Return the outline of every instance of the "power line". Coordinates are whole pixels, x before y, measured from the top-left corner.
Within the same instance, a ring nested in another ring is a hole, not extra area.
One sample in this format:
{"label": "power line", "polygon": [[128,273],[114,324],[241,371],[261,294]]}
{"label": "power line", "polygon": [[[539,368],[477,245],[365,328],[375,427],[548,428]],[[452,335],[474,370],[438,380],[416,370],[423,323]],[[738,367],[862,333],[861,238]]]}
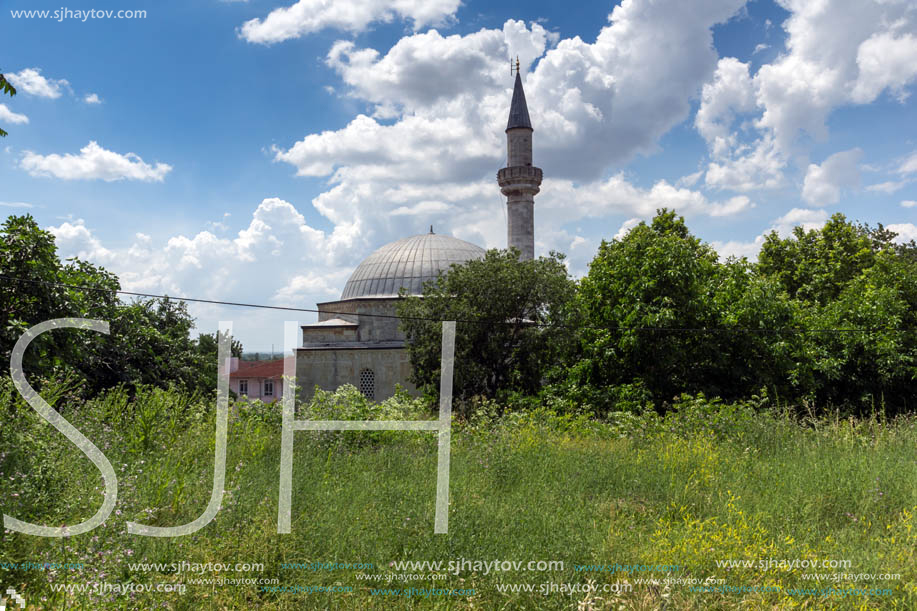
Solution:
{"label": "power line", "polygon": [[[284,311],[333,314],[341,314],[365,317],[436,322],[442,322],[441,319],[378,314],[366,314],[344,313],[326,310],[234,302],[186,297],[173,297],[162,295],[86,286],[15,277],[0,274],[0,279],[26,283],[37,284],[79,290],[118,294],[141,297],[236,307]],[[742,332],[753,333],[767,332],[824,333],[855,333],[859,332],[870,333],[879,331],[896,332],[917,331],[917,329],[888,327],[807,329],[791,327],[769,328],[734,327],[730,328],[714,327],[691,328],[665,327],[608,327],[584,325],[568,325],[528,322],[526,326],[546,328],[589,329],[603,331],[677,332],[732,333]],[[503,320],[461,320],[457,323],[496,325],[515,324],[511,321]]]}

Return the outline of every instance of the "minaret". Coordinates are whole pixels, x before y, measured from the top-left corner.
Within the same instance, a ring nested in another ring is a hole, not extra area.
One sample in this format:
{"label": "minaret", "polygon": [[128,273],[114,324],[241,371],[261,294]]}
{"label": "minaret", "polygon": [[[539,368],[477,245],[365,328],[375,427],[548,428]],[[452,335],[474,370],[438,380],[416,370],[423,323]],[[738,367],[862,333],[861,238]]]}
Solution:
{"label": "minaret", "polygon": [[507,136],[507,166],[498,171],[497,177],[501,192],[507,197],[508,247],[516,247],[521,253],[520,260],[530,260],[534,258],[534,196],[539,192],[542,179],[542,170],[532,165],[532,128],[528,112],[517,57],[516,66],[516,76],[506,132]]}

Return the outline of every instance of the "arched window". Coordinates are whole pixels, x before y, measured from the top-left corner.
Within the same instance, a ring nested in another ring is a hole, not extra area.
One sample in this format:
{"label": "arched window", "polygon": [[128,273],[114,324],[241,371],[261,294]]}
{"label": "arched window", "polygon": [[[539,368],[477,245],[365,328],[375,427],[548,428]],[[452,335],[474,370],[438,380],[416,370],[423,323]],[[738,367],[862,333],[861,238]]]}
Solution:
{"label": "arched window", "polygon": [[359,389],[361,392],[367,399],[374,400],[375,396],[375,375],[373,369],[364,369],[360,371],[359,378]]}

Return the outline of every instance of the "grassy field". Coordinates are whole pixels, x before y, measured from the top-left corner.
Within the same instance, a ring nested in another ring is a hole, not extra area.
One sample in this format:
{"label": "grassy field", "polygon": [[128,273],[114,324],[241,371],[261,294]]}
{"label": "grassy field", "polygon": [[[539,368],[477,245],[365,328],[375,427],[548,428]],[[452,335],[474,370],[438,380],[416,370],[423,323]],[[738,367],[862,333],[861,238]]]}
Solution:
{"label": "grassy field", "polygon": [[[16,588],[31,608],[194,609],[775,609],[916,609],[917,600],[917,419],[851,421],[835,417],[796,419],[765,403],[726,405],[686,396],[666,418],[622,412],[603,422],[544,410],[498,416],[494,405],[480,405],[474,418],[453,425],[449,534],[433,534],[437,443],[432,432],[295,433],[292,534],[277,535],[280,428],[279,408],[257,404],[239,406],[230,420],[224,505],[210,524],[186,538],[152,538],[126,534],[126,521],[168,526],[195,520],[208,503],[213,475],[214,411],[211,403],[151,389],[132,399],[118,390],[89,403],[72,400],[63,388],[44,395],[109,457],[119,478],[118,504],[104,526],[74,538],[54,539],[3,532],[0,586]],[[5,386],[0,386],[0,496],[5,514],[44,525],[72,524],[90,518],[101,504],[102,479],[93,465]],[[311,418],[432,418],[421,403],[402,399],[371,407],[347,390],[309,407]],[[401,561],[464,562],[453,572],[398,566]],[[128,583],[164,588],[183,587],[185,592],[101,592]],[[205,563],[264,564],[254,570],[216,571]],[[521,569],[496,570],[467,562],[521,561]],[[77,568],[27,568],[18,563],[71,563]],[[554,562],[548,570],[523,570],[530,561]],[[345,568],[330,563],[364,563],[372,568]],[[723,566],[729,561],[751,561],[751,567]],[[802,568],[809,561],[830,563],[828,567]],[[89,591],[54,591],[64,584]],[[405,596],[408,587],[427,591]]]}

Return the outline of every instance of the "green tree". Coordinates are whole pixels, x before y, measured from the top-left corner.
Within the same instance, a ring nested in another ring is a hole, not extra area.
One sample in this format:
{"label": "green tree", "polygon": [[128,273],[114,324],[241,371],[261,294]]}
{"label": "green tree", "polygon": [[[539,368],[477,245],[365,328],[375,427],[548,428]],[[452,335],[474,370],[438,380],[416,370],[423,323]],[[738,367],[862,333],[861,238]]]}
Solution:
{"label": "green tree", "polygon": [[530,261],[519,261],[518,251],[489,250],[482,259],[454,266],[436,281],[426,283],[421,297],[403,295],[397,311],[406,336],[413,370],[413,383],[430,394],[438,393],[441,349],[441,323],[432,321],[457,320],[454,384],[454,395],[461,400],[476,396],[494,397],[503,392],[537,394],[551,367],[564,361],[573,346],[571,329],[562,327],[571,321],[575,284],[569,276],[562,256],[556,253]]}
{"label": "green tree", "polygon": [[868,231],[847,221],[843,214],[835,213],[822,228],[805,231],[801,226],[794,227],[791,237],[781,239],[774,230],[766,238],[758,257],[758,269],[763,274],[777,279],[791,297],[808,302],[825,304],[838,297],[846,285],[874,263],[877,252],[890,248],[890,239],[880,232],[870,235]]}
{"label": "green tree", "polygon": [[[116,297],[121,285],[116,276],[101,268],[75,258],[62,263],[58,257],[53,235],[39,228],[34,218],[27,216],[9,216],[0,229],[0,337],[0,359],[8,364],[13,346],[25,330],[36,324],[56,318],[79,317],[108,321],[110,329],[109,335],[70,329],[41,334],[24,354],[24,369],[33,383],[39,378],[75,374],[85,382],[90,392],[123,384],[129,386],[140,384],[165,387],[173,384],[188,392],[213,393],[216,386],[217,350],[216,335],[201,334],[195,341],[190,338],[194,323],[185,303],[166,298],[138,300],[125,304]],[[233,355],[241,355],[241,344],[232,342]]]}
{"label": "green tree", "polygon": [[656,401],[670,399],[677,394],[697,389],[715,373],[718,359],[715,341],[711,341],[711,335],[693,330],[716,327],[717,319],[712,303],[713,282],[717,274],[717,254],[712,248],[690,234],[682,217],[664,209],[659,211],[650,224],[640,223],[619,240],[603,241],[580,285],[578,303],[585,319],[585,326],[581,335],[582,357],[570,371],[568,390],[601,413],[613,408],[615,385],[642,383]]}
{"label": "green tree", "polygon": [[[0,75],[0,93],[8,95],[11,97],[16,95],[16,90],[8,80],[4,76],[1,72]],[[0,128],[0,137],[3,137],[7,136],[7,132]]]}
{"label": "green tree", "polygon": [[[216,388],[218,373],[218,340],[219,331],[209,334],[201,333],[193,343],[194,351],[198,362],[197,366],[199,374],[199,385],[201,392],[212,393]],[[241,342],[233,339],[230,344],[232,357],[242,358],[243,348]]]}
{"label": "green tree", "polygon": [[759,256],[758,273],[780,283],[793,300],[804,338],[790,373],[798,395],[813,398],[819,407],[842,406],[861,412],[883,404],[891,411],[912,409],[917,388],[917,333],[917,245],[895,243],[897,235],[880,225],[875,228],[847,221],[843,215],[835,214],[823,228],[807,231],[797,226],[789,238],[781,239],[774,233],[768,236]]}
{"label": "green tree", "polygon": [[[0,284],[0,359],[8,364],[13,346],[25,330],[34,325],[54,318],[77,317],[106,319],[113,314],[117,305],[115,291],[120,288],[117,278],[103,269],[77,259],[62,264],[58,257],[53,235],[41,229],[30,215],[8,217],[0,229],[0,274],[4,277]],[[61,330],[43,334],[34,341],[24,356],[25,371],[46,374],[69,363],[83,363],[91,357],[86,350],[88,337],[95,334],[89,331]],[[97,290],[84,291],[67,288],[63,284],[87,286]]]}
{"label": "green tree", "polygon": [[803,351],[805,339],[798,331],[800,324],[800,308],[791,300],[777,280],[758,273],[755,267],[744,258],[740,259],[731,258],[717,267],[711,294],[711,304],[716,320],[717,330],[708,335],[708,340],[715,344],[716,356],[710,378],[702,380],[704,393],[729,399],[744,399],[765,388],[774,395],[786,397],[797,393],[798,381],[792,374]]}

